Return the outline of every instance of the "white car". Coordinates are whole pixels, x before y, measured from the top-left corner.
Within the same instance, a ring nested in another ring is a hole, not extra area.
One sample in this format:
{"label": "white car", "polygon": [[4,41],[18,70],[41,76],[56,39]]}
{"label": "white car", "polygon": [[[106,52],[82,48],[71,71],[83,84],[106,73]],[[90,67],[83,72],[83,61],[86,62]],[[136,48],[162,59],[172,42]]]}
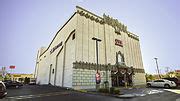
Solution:
{"label": "white car", "polygon": [[163,79],[158,79],[160,80],[155,80],[151,82],[147,82],[147,86],[150,87],[163,87],[167,88],[176,87],[176,85],[174,81],[171,81]]}
{"label": "white car", "polygon": [[4,83],[1,81],[0,82],[0,99],[1,99],[7,95],[6,87]]}

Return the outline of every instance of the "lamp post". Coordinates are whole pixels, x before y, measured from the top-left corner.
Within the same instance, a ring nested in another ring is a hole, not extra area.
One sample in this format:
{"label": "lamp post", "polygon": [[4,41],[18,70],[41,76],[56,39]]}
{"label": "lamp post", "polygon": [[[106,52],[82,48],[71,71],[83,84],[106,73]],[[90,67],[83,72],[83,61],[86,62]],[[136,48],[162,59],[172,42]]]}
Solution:
{"label": "lamp post", "polygon": [[94,37],[91,39],[96,41],[96,54],[97,66],[97,74],[98,72],[98,42],[102,42],[100,41],[102,40]]}
{"label": "lamp post", "polygon": [[100,74],[98,71],[98,42],[100,42],[102,40],[94,37],[91,39],[96,41],[96,55],[97,65],[96,78],[96,89],[100,89],[99,88],[100,85],[99,85],[101,81]]}
{"label": "lamp post", "polygon": [[158,64],[158,60],[157,62],[158,58],[156,58],[158,57],[154,58],[156,63],[158,73],[158,77],[161,78],[160,75]]}

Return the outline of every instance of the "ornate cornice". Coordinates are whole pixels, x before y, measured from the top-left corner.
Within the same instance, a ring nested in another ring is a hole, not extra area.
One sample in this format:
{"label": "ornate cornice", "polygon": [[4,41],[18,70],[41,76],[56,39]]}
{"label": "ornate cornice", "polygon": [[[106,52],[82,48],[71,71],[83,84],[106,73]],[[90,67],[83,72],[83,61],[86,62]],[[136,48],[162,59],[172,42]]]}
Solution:
{"label": "ornate cornice", "polygon": [[103,18],[105,23],[112,26],[113,27],[114,27],[116,33],[120,34],[121,31],[127,33],[128,31],[127,30],[127,26],[126,26],[120,22],[118,20],[111,17],[110,18],[108,14],[108,16],[104,14],[103,13]]}
{"label": "ornate cornice", "polygon": [[[93,70],[97,70],[97,64],[93,63],[84,62],[80,62],[82,61],[78,62],[77,61],[73,63],[73,68],[76,69],[84,69]],[[98,70],[111,70],[111,67],[107,65],[99,64],[98,65]]]}
{"label": "ornate cornice", "polygon": [[81,7],[77,6],[76,5],[77,11],[75,12],[81,16],[83,16],[96,22],[102,24],[107,24],[111,26],[115,29],[115,33],[120,34],[123,32],[128,34],[127,35],[131,38],[136,39],[134,40],[139,40],[139,37],[136,35],[132,33],[127,30],[127,26],[122,23],[116,19],[113,18],[108,15],[103,14],[103,17],[101,17]]}
{"label": "ornate cornice", "polygon": [[118,68],[130,68],[128,67],[124,64],[120,64],[122,65],[118,64],[113,65],[107,64],[109,65],[102,64],[98,64],[98,67],[97,64],[93,63],[83,62],[81,61],[77,62],[77,61],[73,63],[73,68],[78,69],[86,69],[93,70],[97,70],[97,68],[100,70],[110,70],[108,71],[114,70]]}
{"label": "ornate cornice", "polygon": [[102,17],[98,16],[93,13],[82,8],[83,7],[76,6],[77,10],[77,14],[80,14],[81,16],[85,16],[85,17],[95,21],[96,22],[102,24],[104,24],[104,21]]}
{"label": "ornate cornice", "polygon": [[128,31],[127,35],[128,33],[128,37],[135,39],[135,40],[139,41],[139,36],[136,35]]}
{"label": "ornate cornice", "polygon": [[[105,71],[106,70],[111,71],[115,71],[119,70],[124,69],[128,71],[130,70],[134,72],[132,73],[145,73],[144,69],[135,68],[126,66],[125,64],[120,65],[118,64],[113,65],[107,64],[109,65],[99,64],[98,66],[98,70],[104,70]],[[77,61],[73,63],[73,68],[76,69],[84,69],[93,70],[97,70],[97,64],[93,63],[83,62],[79,61],[78,63]]]}

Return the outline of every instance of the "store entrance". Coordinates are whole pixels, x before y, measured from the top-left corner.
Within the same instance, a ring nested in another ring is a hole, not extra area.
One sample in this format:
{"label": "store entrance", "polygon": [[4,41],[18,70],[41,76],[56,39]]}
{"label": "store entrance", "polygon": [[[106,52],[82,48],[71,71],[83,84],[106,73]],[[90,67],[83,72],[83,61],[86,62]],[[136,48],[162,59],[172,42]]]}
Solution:
{"label": "store entrance", "polygon": [[127,85],[128,86],[132,86],[132,72],[131,74],[123,71],[123,72],[120,70],[116,71],[111,71],[112,86],[113,87],[125,87]]}

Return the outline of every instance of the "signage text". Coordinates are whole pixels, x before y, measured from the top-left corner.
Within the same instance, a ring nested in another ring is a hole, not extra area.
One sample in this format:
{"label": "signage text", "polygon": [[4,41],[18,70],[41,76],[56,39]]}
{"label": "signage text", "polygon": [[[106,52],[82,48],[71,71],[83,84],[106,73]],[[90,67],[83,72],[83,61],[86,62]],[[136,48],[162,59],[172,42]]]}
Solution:
{"label": "signage text", "polygon": [[123,47],[123,44],[121,40],[115,39],[115,45]]}
{"label": "signage text", "polygon": [[50,54],[52,54],[55,50],[61,46],[62,46],[62,42],[59,43],[59,44],[54,47],[50,50]]}

